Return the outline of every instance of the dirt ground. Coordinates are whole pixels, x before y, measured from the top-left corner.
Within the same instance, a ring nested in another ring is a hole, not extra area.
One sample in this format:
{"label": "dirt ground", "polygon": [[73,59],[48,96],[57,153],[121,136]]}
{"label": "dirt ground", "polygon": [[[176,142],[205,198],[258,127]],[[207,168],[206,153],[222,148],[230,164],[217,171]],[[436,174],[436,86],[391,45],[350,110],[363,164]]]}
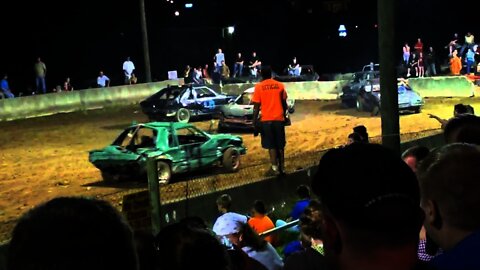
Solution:
{"label": "dirt ground", "polygon": [[[148,119],[139,111],[137,105],[120,109],[110,109],[55,115],[46,117],[0,123],[0,242],[9,238],[11,229],[19,216],[36,205],[57,196],[74,195],[93,196],[106,199],[118,206],[124,193],[145,189],[145,184],[135,182],[118,185],[103,185],[99,171],[88,162],[88,151],[111,143],[121,130],[133,122],[144,122]],[[287,139],[286,156],[293,156],[303,152],[316,151],[344,144],[348,135],[354,126],[362,124],[367,126],[370,137],[378,137],[381,133],[381,124],[380,117],[373,117],[368,113],[361,113],[353,109],[341,109],[338,101],[297,101],[296,111],[292,116],[292,126],[287,128]],[[480,98],[454,99],[428,99],[421,114],[402,115],[400,121],[401,131],[403,140],[439,132],[439,123],[428,117],[428,113],[433,113],[445,119],[452,115],[453,105],[460,102],[471,104],[476,110],[480,112]],[[261,149],[259,136],[254,138],[252,134],[242,134],[249,152],[242,159],[242,165],[267,163],[267,153]],[[205,130],[209,129],[211,120],[194,123]],[[287,170],[294,170],[287,160]]]}

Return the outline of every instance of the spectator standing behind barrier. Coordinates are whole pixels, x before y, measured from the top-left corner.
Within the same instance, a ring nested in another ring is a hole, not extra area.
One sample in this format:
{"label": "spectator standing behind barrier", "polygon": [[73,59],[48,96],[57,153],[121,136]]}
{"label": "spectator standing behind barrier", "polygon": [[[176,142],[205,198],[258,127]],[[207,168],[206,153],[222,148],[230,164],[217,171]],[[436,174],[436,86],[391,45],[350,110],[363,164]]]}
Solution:
{"label": "spectator standing behind barrier", "polygon": [[312,190],[318,195],[322,205],[323,221],[321,226],[326,260],[330,269],[346,270],[353,269],[380,269],[413,270],[423,263],[417,259],[417,250],[419,234],[423,219],[423,213],[420,208],[420,200],[418,183],[415,174],[394,152],[378,144],[355,143],[344,147],[329,150],[321,158],[316,173],[312,178]]}
{"label": "spectator standing behind barrier", "polygon": [[453,270],[480,269],[480,260],[479,256],[480,246],[480,194],[480,171],[478,166],[480,162],[480,151],[477,145],[454,143],[433,151],[420,166],[418,173],[422,199],[421,204],[426,216],[424,222],[427,233],[444,252],[433,258],[430,262],[434,269]]}
{"label": "spectator standing behind barrier", "polygon": [[68,76],[63,84],[62,90],[65,91],[73,91],[74,89],[72,85],[71,86],[71,81],[69,77]]}
{"label": "spectator standing behind barrier", "polygon": [[221,48],[219,48],[217,53],[216,53],[214,57],[215,67],[215,72],[221,74],[222,68],[222,61],[225,61],[225,57],[224,53],[223,53]]}
{"label": "spectator standing behind barrier", "polygon": [[134,270],[138,269],[138,261],[132,231],[126,221],[116,209],[106,201],[77,197],[59,197],[37,206],[22,216],[14,228],[8,249],[7,270],[43,270],[47,269],[70,270],[98,270],[113,269]]}
{"label": "spectator standing behind barrier", "polygon": [[433,49],[433,47],[429,47],[428,51],[426,55],[425,60],[427,67],[426,72],[428,77],[429,76],[436,76],[437,72],[436,71],[436,57],[435,52]]}
{"label": "spectator standing behind barrier", "polygon": [[8,75],[5,74],[3,78],[0,83],[0,87],[2,92],[5,96],[5,97],[9,98],[13,98],[15,97],[13,93],[11,91],[8,82]]}
{"label": "spectator standing behind barrier", "polygon": [[460,75],[460,74],[462,67],[462,61],[461,57],[458,56],[458,51],[456,50],[454,50],[452,54],[452,56],[450,60],[450,70],[452,75]]}
{"label": "spectator standing behind barrier", "polygon": [[288,69],[288,75],[293,76],[300,76],[301,72],[301,68],[297,61],[297,58],[295,57],[293,57],[292,63],[289,64]]}
{"label": "spectator standing behind barrier", "polygon": [[262,63],[258,57],[255,51],[254,52],[253,50],[251,59],[249,61],[249,65],[250,73],[251,77],[256,78],[257,78],[258,71],[261,71],[261,65]]}
{"label": "spectator standing behind barrier", "polygon": [[131,79],[134,69],[135,71],[135,66],[133,62],[130,59],[130,57],[127,57],[123,64],[124,79],[124,83],[127,84],[131,84]]}
{"label": "spectator standing behind barrier", "polygon": [[36,90],[37,92],[42,91],[45,95],[46,91],[46,83],[45,79],[47,70],[46,66],[44,62],[42,62],[40,57],[38,57],[37,60],[36,64],[35,62],[34,68],[36,79]]}
{"label": "spectator standing behind barrier", "polygon": [[234,66],[234,71],[233,76],[234,78],[238,76],[239,77],[241,77],[243,74],[243,70],[244,60],[241,53],[239,52],[237,55]]}
{"label": "spectator standing behind barrier", "polygon": [[460,57],[463,57],[465,49],[472,49],[475,44],[474,41],[474,36],[471,32],[467,32],[467,33],[464,38],[464,43],[460,50]]}
{"label": "spectator standing behind barrier", "polygon": [[[287,97],[287,93],[283,83],[277,81],[271,78],[272,72],[270,67],[266,67],[261,70],[263,80],[256,85],[252,99],[254,105],[253,124],[256,130],[254,136],[258,130],[260,130],[262,147],[268,150],[271,164],[271,166],[267,173],[268,176],[283,174],[285,170],[284,165],[284,150],[286,142],[285,135],[285,125],[286,115],[288,107],[286,101]],[[261,110],[261,115],[259,120],[259,114]],[[260,128],[257,127],[260,123]]]}
{"label": "spectator standing behind barrier", "polygon": [[109,87],[110,85],[110,81],[109,77],[106,76],[103,72],[104,71],[100,71],[99,76],[97,78],[97,86],[100,87]]}

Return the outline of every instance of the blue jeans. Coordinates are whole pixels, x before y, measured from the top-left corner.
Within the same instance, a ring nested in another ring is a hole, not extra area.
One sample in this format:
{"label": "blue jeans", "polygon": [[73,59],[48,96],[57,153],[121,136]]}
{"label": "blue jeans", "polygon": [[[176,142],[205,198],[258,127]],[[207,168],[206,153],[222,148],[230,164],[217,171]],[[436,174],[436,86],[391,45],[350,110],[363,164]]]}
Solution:
{"label": "blue jeans", "polygon": [[41,91],[40,90],[45,94],[46,92],[46,88],[45,77],[37,77],[36,80],[36,85],[37,91]]}
{"label": "blue jeans", "polygon": [[2,90],[4,89],[0,90],[4,93],[7,98],[13,98],[15,97],[13,93],[12,93],[8,90]]}
{"label": "blue jeans", "polygon": [[470,70],[472,65],[474,65],[474,61],[467,61],[467,75],[470,74]]}
{"label": "blue jeans", "polygon": [[[234,70],[233,77],[241,77],[243,73],[243,64],[235,63],[234,66]],[[237,74],[238,71],[238,76]]]}
{"label": "blue jeans", "polygon": [[294,69],[289,69],[289,75],[294,76],[300,76],[300,69],[298,68],[292,68]]}
{"label": "blue jeans", "polygon": [[436,74],[436,68],[435,64],[429,64],[427,67],[428,76],[435,76]]}

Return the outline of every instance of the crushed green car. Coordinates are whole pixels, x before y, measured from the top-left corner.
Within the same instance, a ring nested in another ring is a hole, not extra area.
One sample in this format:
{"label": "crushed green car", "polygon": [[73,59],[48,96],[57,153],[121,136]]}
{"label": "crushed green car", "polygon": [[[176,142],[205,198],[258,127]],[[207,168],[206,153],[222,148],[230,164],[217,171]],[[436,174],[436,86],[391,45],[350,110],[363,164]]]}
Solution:
{"label": "crushed green car", "polygon": [[159,183],[168,184],[174,174],[188,172],[212,166],[222,167],[227,172],[234,172],[238,170],[240,165],[240,156],[246,154],[246,148],[241,137],[229,134],[209,134],[188,123],[168,122],[149,122],[151,123],[136,124],[127,128],[109,145],[102,149],[89,151],[89,161],[100,170],[105,182],[116,182],[126,178],[139,177],[146,177],[147,173],[146,164],[148,158],[154,158],[156,161]]}

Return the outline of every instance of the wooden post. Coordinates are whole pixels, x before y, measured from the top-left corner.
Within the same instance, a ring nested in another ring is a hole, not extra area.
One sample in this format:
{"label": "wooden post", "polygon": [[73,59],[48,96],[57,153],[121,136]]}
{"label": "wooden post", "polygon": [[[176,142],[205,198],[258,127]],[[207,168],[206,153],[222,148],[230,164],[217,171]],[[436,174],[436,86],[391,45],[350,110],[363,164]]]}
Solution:
{"label": "wooden post", "polygon": [[397,79],[395,59],[395,52],[397,51],[395,47],[395,34],[394,17],[396,0],[377,0],[378,11],[379,37],[380,78],[381,100],[381,108],[382,144],[391,149],[400,155],[400,132],[399,121],[398,98]]}
{"label": "wooden post", "polygon": [[143,50],[145,66],[145,76],[146,82],[152,82],[151,73],[150,61],[149,52],[148,38],[147,29],[146,15],[145,8],[145,2],[144,0],[140,0],[141,25],[142,36]]}
{"label": "wooden post", "polygon": [[152,230],[153,235],[158,234],[161,228],[161,213],[160,192],[158,178],[157,166],[155,158],[147,158],[147,165],[148,185],[150,197],[151,214]]}

